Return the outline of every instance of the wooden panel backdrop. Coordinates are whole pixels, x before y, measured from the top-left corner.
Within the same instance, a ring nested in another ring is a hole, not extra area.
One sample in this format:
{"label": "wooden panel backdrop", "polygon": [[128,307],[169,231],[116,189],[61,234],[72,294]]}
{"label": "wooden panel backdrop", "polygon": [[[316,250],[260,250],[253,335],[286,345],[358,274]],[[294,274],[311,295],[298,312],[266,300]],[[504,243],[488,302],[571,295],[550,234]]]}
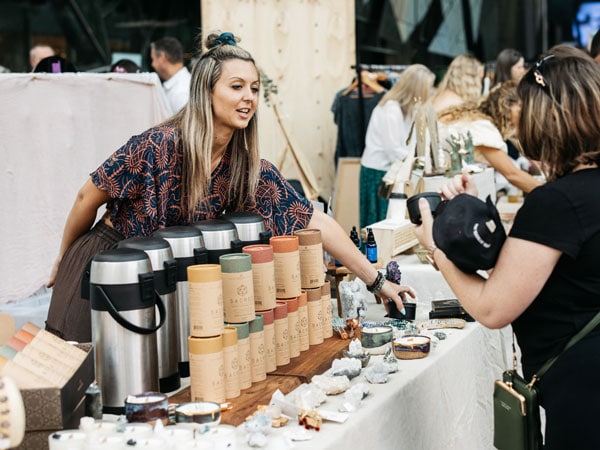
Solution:
{"label": "wooden panel backdrop", "polygon": [[[277,85],[278,93],[271,98],[274,106],[268,107],[262,99],[259,107],[261,155],[276,164],[287,178],[305,178],[314,188],[316,192],[306,192],[308,197],[320,195],[327,200],[331,192],[335,175],[334,157],[337,129],[330,109],[336,92],[349,84],[353,75],[352,66],[355,54],[354,0],[201,0],[203,37],[213,30],[231,31],[242,39],[239,45],[252,53],[260,69]],[[284,132],[279,124],[276,111],[280,117]],[[306,169],[299,172],[298,166]]]}

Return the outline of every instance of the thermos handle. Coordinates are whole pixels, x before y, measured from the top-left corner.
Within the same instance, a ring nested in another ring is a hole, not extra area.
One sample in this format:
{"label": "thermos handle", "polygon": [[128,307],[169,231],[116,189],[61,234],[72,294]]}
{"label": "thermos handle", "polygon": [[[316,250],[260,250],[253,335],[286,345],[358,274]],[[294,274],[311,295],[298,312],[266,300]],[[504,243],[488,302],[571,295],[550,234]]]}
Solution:
{"label": "thermos handle", "polygon": [[239,239],[235,239],[230,241],[231,254],[232,253],[242,253],[242,249],[244,246],[244,242]]}
{"label": "thermos handle", "polygon": [[164,324],[166,317],[166,309],[159,295],[155,291],[156,306],[158,307],[160,318],[159,324],[157,326],[150,328],[146,328],[140,327],[128,321],[123,317],[119,313],[104,290],[102,286],[96,285],[95,287],[100,293],[110,314],[120,325],[129,330],[139,334],[150,334],[155,332]]}

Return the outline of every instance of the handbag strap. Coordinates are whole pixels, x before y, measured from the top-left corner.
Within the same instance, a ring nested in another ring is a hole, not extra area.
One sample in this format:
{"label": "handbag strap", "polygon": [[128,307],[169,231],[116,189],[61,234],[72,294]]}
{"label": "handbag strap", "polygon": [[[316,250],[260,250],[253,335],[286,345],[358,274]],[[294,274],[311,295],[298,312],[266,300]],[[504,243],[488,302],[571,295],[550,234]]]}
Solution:
{"label": "handbag strap", "polygon": [[556,361],[556,360],[570,348],[578,342],[596,327],[600,322],[600,312],[598,312],[581,330],[568,341],[564,348],[560,353],[555,356],[551,358],[539,369],[537,373],[533,375],[532,379],[528,385],[528,387],[532,387],[547,371]]}

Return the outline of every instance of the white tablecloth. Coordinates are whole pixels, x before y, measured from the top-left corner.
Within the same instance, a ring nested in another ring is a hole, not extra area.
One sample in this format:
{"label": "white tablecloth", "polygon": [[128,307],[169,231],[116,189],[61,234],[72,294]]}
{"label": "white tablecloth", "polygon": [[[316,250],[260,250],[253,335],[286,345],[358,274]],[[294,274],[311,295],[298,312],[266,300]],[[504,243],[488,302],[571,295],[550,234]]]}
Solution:
{"label": "white tablecloth", "polygon": [[[493,414],[492,405],[493,383],[510,364],[510,327],[500,330],[489,330],[477,323],[468,323],[464,329],[446,329],[447,338],[440,341],[427,358],[417,360],[399,360],[399,373],[391,374],[387,384],[369,384],[370,393],[362,402],[361,408],[350,414],[345,423],[324,422],[321,432],[311,431],[314,439],[295,443],[297,449],[341,449],[476,450],[493,449]],[[419,263],[415,255],[397,257],[403,278],[401,283],[411,285],[417,293],[417,321],[427,319],[431,300],[454,297],[442,276],[429,265]],[[273,431],[268,449],[282,449],[281,437],[288,429],[289,425]],[[329,396],[321,408],[336,411],[344,400],[343,395]],[[384,306],[371,303],[367,313],[367,319],[382,319]],[[246,448],[244,426],[238,428],[239,447]],[[362,374],[351,383],[366,382]],[[380,360],[382,356],[372,356],[370,364]]]}
{"label": "white tablecloth", "polygon": [[28,297],[47,281],[60,244],[64,223],[78,191],[90,173],[94,170],[132,135],[141,132],[168,117],[167,103],[157,74],[90,74],[86,73],[40,74],[0,74],[0,125],[1,129],[0,150],[2,157],[0,184],[0,209],[3,213],[0,229],[0,246],[2,253],[0,260],[0,304]]}

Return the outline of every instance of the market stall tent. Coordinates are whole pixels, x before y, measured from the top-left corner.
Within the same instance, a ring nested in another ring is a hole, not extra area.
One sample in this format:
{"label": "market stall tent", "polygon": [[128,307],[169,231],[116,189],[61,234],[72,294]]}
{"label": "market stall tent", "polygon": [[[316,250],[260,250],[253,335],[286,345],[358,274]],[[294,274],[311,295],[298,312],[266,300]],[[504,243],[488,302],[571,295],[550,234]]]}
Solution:
{"label": "market stall tent", "polygon": [[0,179],[0,208],[3,212],[3,219],[0,223],[0,247],[3,253],[0,263],[0,305],[28,297],[46,283],[58,251],[65,221],[77,193],[91,172],[130,137],[167,118],[169,114],[160,81],[156,74],[94,74],[82,73],[40,74],[0,74],[0,123],[2,127],[2,139],[0,145],[2,175]]}

